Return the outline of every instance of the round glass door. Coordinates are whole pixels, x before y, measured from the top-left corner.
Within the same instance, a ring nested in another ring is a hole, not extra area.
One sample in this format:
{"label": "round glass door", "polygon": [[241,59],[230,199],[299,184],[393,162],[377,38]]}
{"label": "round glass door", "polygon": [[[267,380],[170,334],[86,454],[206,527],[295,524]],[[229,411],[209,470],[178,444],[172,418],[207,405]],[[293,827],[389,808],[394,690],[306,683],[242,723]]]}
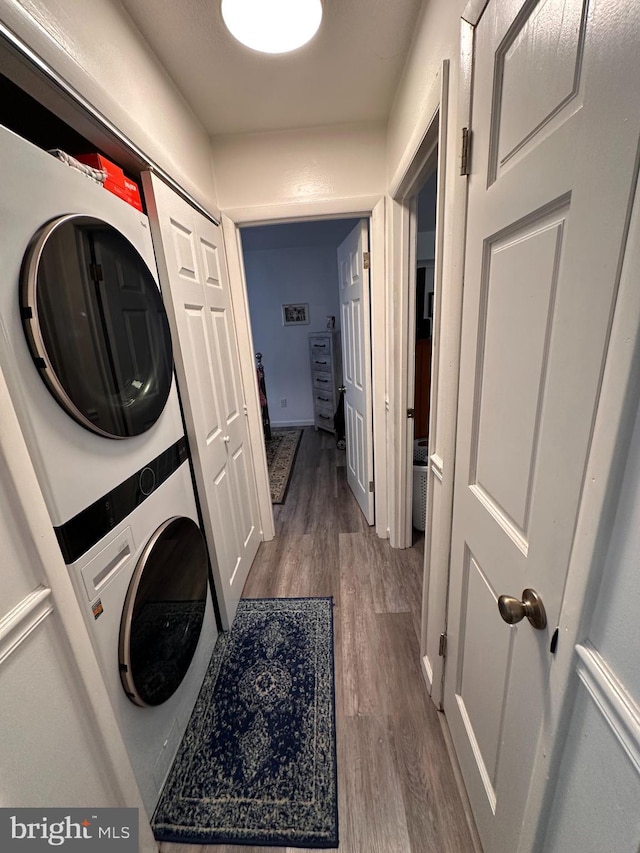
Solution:
{"label": "round glass door", "polygon": [[109,438],[125,438],[143,433],[155,423],[164,409],[171,388],[173,364],[170,330],[159,289],[147,265],[132,244],[112,226],[95,218],[70,215],[49,222],[35,236],[24,259],[21,286],[21,311],[26,334],[35,364],[54,397],[75,420],[87,429]]}
{"label": "round glass door", "polygon": [[130,700],[140,706],[159,705],[172,696],[186,675],[197,646],[204,618],[207,590],[208,567],[206,546],[200,528],[190,518],[174,517],[165,522],[152,536],[137,564],[128,591],[121,620],[119,644],[119,660],[122,685]]}

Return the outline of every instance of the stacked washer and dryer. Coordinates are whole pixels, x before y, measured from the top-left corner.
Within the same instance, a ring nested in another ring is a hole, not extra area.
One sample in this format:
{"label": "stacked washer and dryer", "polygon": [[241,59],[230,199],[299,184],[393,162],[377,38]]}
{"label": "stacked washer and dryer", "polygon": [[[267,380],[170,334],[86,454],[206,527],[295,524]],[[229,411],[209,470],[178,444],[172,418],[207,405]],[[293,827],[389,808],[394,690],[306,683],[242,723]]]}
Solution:
{"label": "stacked washer and dryer", "polygon": [[151,815],[197,697],[217,636],[208,571],[207,549],[200,528],[173,368],[171,337],[158,286],[148,218],[92,181],[88,177],[0,126],[0,360],[43,493],[147,809]]}

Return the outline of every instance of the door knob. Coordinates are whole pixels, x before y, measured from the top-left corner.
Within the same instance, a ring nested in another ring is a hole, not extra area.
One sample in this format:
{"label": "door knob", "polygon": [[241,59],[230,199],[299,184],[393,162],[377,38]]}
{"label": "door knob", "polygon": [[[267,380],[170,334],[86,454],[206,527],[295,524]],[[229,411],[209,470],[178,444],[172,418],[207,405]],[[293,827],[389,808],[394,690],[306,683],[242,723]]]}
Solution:
{"label": "door knob", "polygon": [[522,602],[513,596],[501,595],[498,600],[499,611],[503,620],[509,624],[515,624],[519,622],[526,616],[533,627],[540,630],[544,629],[547,624],[546,612],[542,600],[534,589],[525,589],[522,594]]}
{"label": "door knob", "polygon": [[346,387],[343,385],[342,385],[338,387],[338,392],[341,393],[345,393],[346,391]]}
{"label": "door knob", "polygon": [[229,443],[230,441],[230,437],[231,436],[227,435],[223,437],[223,441],[226,443]]}

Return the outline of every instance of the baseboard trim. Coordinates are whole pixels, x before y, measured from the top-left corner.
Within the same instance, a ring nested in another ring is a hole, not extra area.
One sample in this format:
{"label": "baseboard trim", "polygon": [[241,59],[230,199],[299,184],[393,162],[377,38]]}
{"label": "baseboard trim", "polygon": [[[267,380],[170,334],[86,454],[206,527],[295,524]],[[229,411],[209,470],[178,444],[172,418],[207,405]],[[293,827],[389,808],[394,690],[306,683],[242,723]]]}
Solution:
{"label": "baseboard trim", "polygon": [[270,426],[275,429],[282,428],[293,428],[295,427],[302,428],[314,425],[314,420],[292,421],[288,421],[276,422],[271,419]]}
{"label": "baseboard trim", "polygon": [[466,819],[474,847],[475,853],[483,853],[483,849],[477,829],[466,789],[454,747],[449,728],[444,712],[438,712],[438,717],[443,735],[448,755],[453,771],[456,784],[461,798]]}
{"label": "baseboard trim", "polygon": [[429,662],[428,656],[426,654],[421,657],[421,665],[423,676],[425,680],[427,686],[428,692],[430,696],[432,695],[433,683],[433,672]]}

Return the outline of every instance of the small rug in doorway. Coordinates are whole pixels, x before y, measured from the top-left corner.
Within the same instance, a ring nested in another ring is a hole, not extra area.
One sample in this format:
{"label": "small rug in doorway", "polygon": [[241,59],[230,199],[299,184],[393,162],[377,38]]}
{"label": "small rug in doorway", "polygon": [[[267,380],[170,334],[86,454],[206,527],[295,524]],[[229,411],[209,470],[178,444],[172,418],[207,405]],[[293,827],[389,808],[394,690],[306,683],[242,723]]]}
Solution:
{"label": "small rug in doorway", "polygon": [[337,785],[333,637],[333,600],[329,598],[295,598],[287,599],[241,599],[231,631],[219,636],[197,703],[151,822],[157,840],[193,844],[232,844],[321,848],[338,847]]}
{"label": "small rug in doorway", "polygon": [[271,493],[272,504],[280,504],[284,503],[302,434],[302,429],[271,429],[271,439],[266,442],[266,451]]}

